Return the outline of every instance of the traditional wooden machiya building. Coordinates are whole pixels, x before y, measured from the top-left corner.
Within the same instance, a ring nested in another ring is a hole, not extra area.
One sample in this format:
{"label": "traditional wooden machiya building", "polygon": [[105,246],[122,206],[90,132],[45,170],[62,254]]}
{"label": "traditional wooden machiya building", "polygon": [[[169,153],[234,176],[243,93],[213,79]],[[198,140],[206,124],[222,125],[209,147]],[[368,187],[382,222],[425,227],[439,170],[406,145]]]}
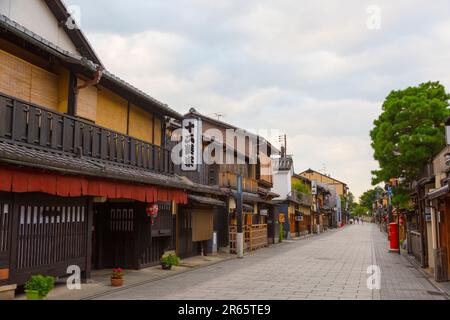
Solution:
{"label": "traditional wooden machiya building", "polygon": [[[429,235],[427,238],[427,242],[428,261],[429,267],[433,273],[436,281],[450,281],[450,273],[449,269],[450,263],[450,257],[449,253],[450,243],[450,186],[449,182],[450,166],[450,142],[433,160],[433,169],[435,181],[435,186],[426,193],[425,200],[425,221],[429,220],[430,227],[427,231]],[[450,126],[449,120],[447,120],[447,125]]]}
{"label": "traditional wooden machiya building", "polygon": [[312,214],[313,199],[311,187],[311,181],[304,177],[297,174],[292,175],[292,190],[291,194],[289,198],[293,204],[293,211],[291,208],[291,213],[289,217],[290,228],[290,232],[295,235],[300,236],[306,235],[311,233],[313,220],[314,218]]}
{"label": "traditional wooden machiya building", "polygon": [[[222,157],[217,157],[209,162],[203,162],[192,172],[182,170],[181,166],[176,169],[178,173],[203,186],[195,192],[189,192],[189,203],[180,208],[177,226],[179,234],[178,252],[182,255],[189,255],[198,254],[202,245],[205,246],[205,242],[214,243],[219,249],[236,254],[236,212],[237,178],[239,173],[243,178],[243,217],[245,249],[254,250],[267,245],[268,232],[267,228],[268,218],[273,209],[271,200],[274,196],[271,192],[272,183],[270,149],[264,152],[257,145],[267,143],[263,138],[249,133],[244,133],[245,146],[241,149],[234,143],[230,143],[226,138],[229,130],[239,134],[240,129],[234,126],[204,115],[192,108],[189,113],[184,116],[185,119],[195,119],[201,123],[202,136],[201,149],[202,154],[208,154],[207,150],[214,145],[218,146],[214,152],[220,153]],[[195,230],[202,230],[203,237],[197,237]],[[251,161],[251,150],[255,150],[255,159]],[[206,231],[204,225],[212,226]],[[243,159],[241,164],[237,159]]]}
{"label": "traditional wooden machiya building", "polygon": [[340,204],[341,211],[337,212],[337,222],[338,226],[341,226],[347,224],[349,219],[348,203],[347,198],[349,189],[347,184],[334,178],[330,176],[311,169],[309,169],[299,174],[319,184],[325,184],[334,188],[341,201],[341,206]]}
{"label": "traditional wooden machiya building", "polygon": [[[81,31],[67,26],[68,13],[62,1],[15,0],[1,2],[0,29],[0,284],[23,284],[32,274],[66,275],[67,266],[76,265],[81,268],[84,278],[88,278],[92,268],[120,267],[137,269],[158,263],[164,250],[175,247],[174,220],[178,204],[188,204],[187,190],[197,190],[196,184],[176,176],[166,141],[166,123],[168,119],[182,119],[180,114],[105,70],[100,60]],[[148,206],[157,204],[159,210],[156,216],[148,216]]]}

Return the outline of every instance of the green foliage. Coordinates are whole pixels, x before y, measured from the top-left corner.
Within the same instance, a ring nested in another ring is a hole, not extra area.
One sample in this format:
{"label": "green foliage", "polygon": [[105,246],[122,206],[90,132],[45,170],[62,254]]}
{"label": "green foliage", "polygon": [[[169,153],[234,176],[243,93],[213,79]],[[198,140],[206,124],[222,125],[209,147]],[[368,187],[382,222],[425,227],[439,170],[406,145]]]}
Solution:
{"label": "green foliage", "polygon": [[179,258],[174,251],[169,251],[165,253],[164,254],[161,259],[161,263],[167,265],[174,266],[178,266],[179,264]]}
{"label": "green foliage", "polygon": [[450,113],[448,108],[450,96],[446,91],[445,87],[438,82],[421,83],[418,87],[410,87],[404,90],[392,91],[385,100],[382,113],[374,123],[375,127],[371,132],[372,144],[374,151],[374,157],[379,163],[379,170],[373,171],[373,185],[383,182],[388,181],[392,178],[404,178],[406,183],[413,181],[427,162],[431,159],[443,148],[445,141],[444,121]]}
{"label": "green foliage", "polygon": [[34,275],[36,276],[32,276],[30,280],[24,286],[25,290],[30,291],[37,291],[41,297],[46,297],[50,291],[54,288],[55,278],[50,276]]}
{"label": "green foliage", "polygon": [[346,202],[348,202],[348,209],[351,215],[358,205],[355,201],[355,195],[354,197],[353,193],[349,192],[346,198],[342,196],[341,197],[341,202],[343,210],[344,210]]}
{"label": "green foliage", "polygon": [[349,207],[350,209],[350,213],[352,217],[366,215],[369,213],[369,216],[373,214],[372,210],[372,206],[375,201],[376,201],[377,197],[381,195],[384,191],[381,187],[377,187],[373,189],[371,189],[362,194],[360,198],[359,199],[359,203],[353,203],[353,205]]}
{"label": "green foliage", "polygon": [[400,186],[399,187],[393,188],[393,193],[392,202],[393,206],[403,209],[411,209],[410,196],[410,192],[407,188]]}
{"label": "green foliage", "polygon": [[305,183],[301,181],[297,181],[292,184],[292,189],[297,191],[298,192],[306,194],[311,194],[311,192],[309,186]]}
{"label": "green foliage", "polygon": [[367,215],[368,209],[365,207],[359,204],[356,204],[356,205],[351,212],[351,214],[350,214],[352,218],[357,217],[355,216],[360,216]]}
{"label": "green foliage", "polygon": [[378,196],[382,196],[380,195],[383,194],[384,190],[380,187],[376,187],[375,189],[371,189],[362,194],[358,203],[362,206],[366,208],[366,211],[371,211],[373,203],[376,201]]}
{"label": "green foliage", "polygon": [[285,237],[285,233],[284,228],[282,223],[280,223],[279,239],[279,242],[282,243],[284,241]]}

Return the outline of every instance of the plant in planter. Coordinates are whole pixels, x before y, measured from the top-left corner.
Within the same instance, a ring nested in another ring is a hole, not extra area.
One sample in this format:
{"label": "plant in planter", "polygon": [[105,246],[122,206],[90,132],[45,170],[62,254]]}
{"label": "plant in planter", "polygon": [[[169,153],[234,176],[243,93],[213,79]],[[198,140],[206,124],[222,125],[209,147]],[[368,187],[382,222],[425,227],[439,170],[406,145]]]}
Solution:
{"label": "plant in planter", "polygon": [[31,277],[31,279],[24,285],[26,295],[28,300],[43,300],[54,287],[55,279],[54,277],[48,276],[36,275]]}
{"label": "plant in planter", "polygon": [[283,224],[280,224],[279,238],[279,242],[282,243],[284,241],[285,237],[285,233],[284,229]]}
{"label": "plant in planter", "polygon": [[164,254],[161,259],[161,264],[163,269],[165,270],[169,270],[173,267],[171,266],[178,266],[179,264],[179,259],[174,251],[169,251],[165,253]]}
{"label": "plant in planter", "polygon": [[124,273],[122,269],[120,268],[115,268],[114,267],[113,272],[111,275],[111,285],[115,287],[119,287],[123,285],[124,281],[123,276],[124,278]]}

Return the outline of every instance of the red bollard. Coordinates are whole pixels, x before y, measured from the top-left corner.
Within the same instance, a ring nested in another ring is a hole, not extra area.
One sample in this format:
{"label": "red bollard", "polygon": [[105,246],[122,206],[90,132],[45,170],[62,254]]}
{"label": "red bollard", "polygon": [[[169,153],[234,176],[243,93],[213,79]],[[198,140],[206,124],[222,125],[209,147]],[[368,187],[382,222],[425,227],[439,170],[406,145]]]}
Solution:
{"label": "red bollard", "polygon": [[399,250],[398,236],[397,234],[398,232],[397,223],[390,223],[390,252],[398,252]]}

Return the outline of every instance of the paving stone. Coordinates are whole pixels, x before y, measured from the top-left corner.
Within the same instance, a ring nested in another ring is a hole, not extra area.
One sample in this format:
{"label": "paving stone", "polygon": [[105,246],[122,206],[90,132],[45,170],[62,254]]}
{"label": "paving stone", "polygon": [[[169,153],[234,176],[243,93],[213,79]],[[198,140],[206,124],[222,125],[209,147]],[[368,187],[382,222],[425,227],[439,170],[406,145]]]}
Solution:
{"label": "paving stone", "polygon": [[[355,299],[359,300],[400,299],[442,299],[441,296],[431,295],[427,292],[437,290],[414,269],[406,258],[388,253],[388,244],[384,235],[372,224],[349,226],[339,230],[333,230],[317,236],[269,247],[246,256],[244,259],[232,259],[220,263],[220,268],[213,266],[191,271],[168,278],[110,294],[101,298],[106,299],[207,299],[211,296],[215,299],[296,300],[322,300],[326,299],[337,300]],[[381,268],[381,290],[374,290],[367,289],[367,267],[375,264]]]}

